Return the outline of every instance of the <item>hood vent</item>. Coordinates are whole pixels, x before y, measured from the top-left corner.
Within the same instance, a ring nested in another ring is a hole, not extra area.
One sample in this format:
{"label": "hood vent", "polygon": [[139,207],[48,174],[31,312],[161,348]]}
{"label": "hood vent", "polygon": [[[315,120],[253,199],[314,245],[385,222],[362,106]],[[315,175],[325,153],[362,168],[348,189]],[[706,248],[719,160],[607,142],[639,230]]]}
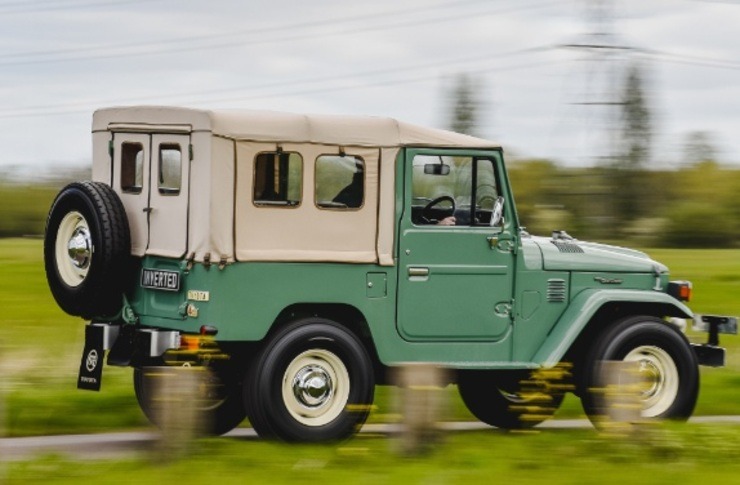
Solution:
{"label": "hood vent", "polygon": [[584,253],[584,250],[580,246],[573,242],[560,241],[552,240],[551,243],[555,245],[561,253]]}
{"label": "hood vent", "polygon": [[547,301],[555,303],[562,303],[566,301],[567,292],[566,281],[563,279],[548,279],[547,296]]}

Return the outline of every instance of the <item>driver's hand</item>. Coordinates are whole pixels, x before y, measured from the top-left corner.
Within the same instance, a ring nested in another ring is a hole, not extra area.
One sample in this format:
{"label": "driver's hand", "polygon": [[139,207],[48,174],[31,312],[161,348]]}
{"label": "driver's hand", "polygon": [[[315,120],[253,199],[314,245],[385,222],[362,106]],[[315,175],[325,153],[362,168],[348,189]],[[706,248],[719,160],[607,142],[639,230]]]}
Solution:
{"label": "driver's hand", "polygon": [[456,225],[456,218],[453,216],[448,216],[437,223],[438,225],[447,226],[452,226]]}

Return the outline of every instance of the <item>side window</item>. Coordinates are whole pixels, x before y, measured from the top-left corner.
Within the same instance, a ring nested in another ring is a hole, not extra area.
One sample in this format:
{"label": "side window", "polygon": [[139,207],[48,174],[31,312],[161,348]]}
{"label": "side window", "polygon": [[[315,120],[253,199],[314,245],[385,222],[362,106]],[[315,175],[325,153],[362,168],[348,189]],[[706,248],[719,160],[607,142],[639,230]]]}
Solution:
{"label": "side window", "polygon": [[121,188],[123,192],[132,193],[141,193],[143,186],[143,161],[144,151],[143,146],[139,143],[124,142],[121,146],[121,172],[120,176],[121,184]]}
{"label": "side window", "polygon": [[159,162],[158,189],[161,194],[174,195],[179,194],[181,188],[182,158],[181,149],[179,145],[175,144],[163,144],[159,146]]}
{"label": "side window", "polygon": [[411,215],[413,223],[418,225],[467,226],[485,226],[489,224],[494,203],[499,194],[494,159],[484,157],[425,155],[416,155],[412,163],[412,208]]}
{"label": "side window", "polygon": [[279,206],[296,207],[300,205],[302,194],[302,180],[303,162],[300,154],[293,152],[262,152],[255,157],[253,199],[256,206]]}
{"label": "side window", "polygon": [[321,155],[316,159],[315,186],[315,200],[318,207],[324,209],[336,209],[341,210],[362,208],[364,200],[365,163],[362,158],[349,155]]}

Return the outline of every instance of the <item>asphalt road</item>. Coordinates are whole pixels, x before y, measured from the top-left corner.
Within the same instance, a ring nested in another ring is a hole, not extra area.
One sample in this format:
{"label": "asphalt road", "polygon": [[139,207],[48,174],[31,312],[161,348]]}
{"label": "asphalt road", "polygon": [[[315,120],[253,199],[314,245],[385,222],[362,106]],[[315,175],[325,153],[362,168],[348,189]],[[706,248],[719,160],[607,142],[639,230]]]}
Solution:
{"label": "asphalt road", "polygon": [[[81,435],[69,435],[13,438],[0,438],[0,460],[13,461],[27,459],[41,453],[58,453],[87,459],[96,458],[100,459],[120,457],[154,449],[160,437],[159,433],[153,432],[127,432]],[[591,427],[590,421],[584,419],[572,420],[550,420],[540,425],[536,429],[574,429]],[[440,424],[442,428],[449,431],[465,431],[493,429],[481,422],[447,422]],[[702,416],[691,418],[690,423],[740,423],[740,416]],[[391,424],[368,424],[362,428],[361,433],[391,434],[400,431],[400,426]],[[257,439],[256,433],[250,428],[239,428],[225,435],[227,438],[248,440]]]}

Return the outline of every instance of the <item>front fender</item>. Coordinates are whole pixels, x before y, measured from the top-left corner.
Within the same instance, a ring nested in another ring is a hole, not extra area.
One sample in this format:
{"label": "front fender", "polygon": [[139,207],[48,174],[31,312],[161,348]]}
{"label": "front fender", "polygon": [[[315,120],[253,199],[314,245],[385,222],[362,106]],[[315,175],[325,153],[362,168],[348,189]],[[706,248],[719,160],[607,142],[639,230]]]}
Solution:
{"label": "front fender", "polygon": [[656,316],[672,316],[686,318],[693,318],[693,313],[689,308],[671,296],[665,293],[634,290],[618,290],[589,289],[580,293],[571,301],[569,306],[555,325],[543,344],[535,354],[532,361],[546,367],[552,367],[560,361],[593,317],[604,305],[617,302],[655,305]]}

